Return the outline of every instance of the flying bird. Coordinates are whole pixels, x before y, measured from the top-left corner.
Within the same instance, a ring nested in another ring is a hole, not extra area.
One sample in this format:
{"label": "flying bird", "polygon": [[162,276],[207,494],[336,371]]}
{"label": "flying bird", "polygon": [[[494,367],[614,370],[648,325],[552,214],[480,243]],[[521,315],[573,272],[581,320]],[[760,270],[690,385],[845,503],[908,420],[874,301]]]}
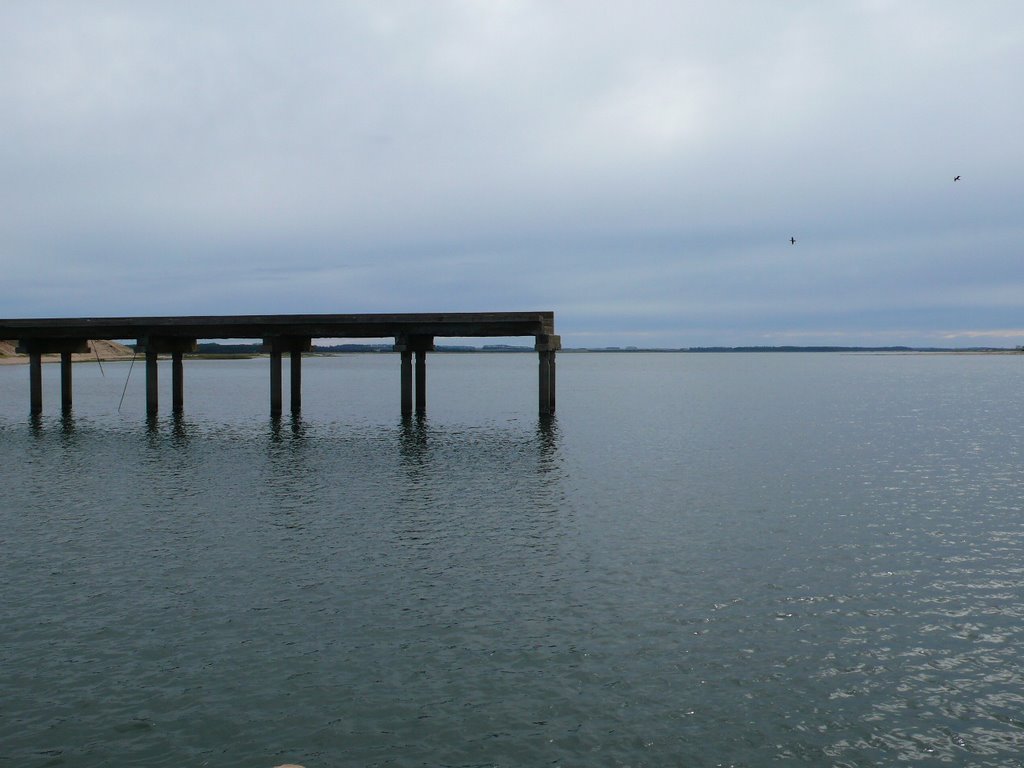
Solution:
{"label": "flying bird", "polygon": [[959,181],[961,177],[960,175],[956,175],[953,180],[955,181],[953,182]]}
{"label": "flying bird", "polygon": [[791,245],[795,244],[796,240],[795,241],[795,237],[791,237],[790,239]]}

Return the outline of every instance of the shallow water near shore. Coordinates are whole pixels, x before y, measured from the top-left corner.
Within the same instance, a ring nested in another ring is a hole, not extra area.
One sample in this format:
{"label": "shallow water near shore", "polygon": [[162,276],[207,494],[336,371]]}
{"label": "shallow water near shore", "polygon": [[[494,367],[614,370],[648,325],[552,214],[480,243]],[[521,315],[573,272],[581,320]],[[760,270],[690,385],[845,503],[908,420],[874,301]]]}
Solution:
{"label": "shallow water near shore", "polygon": [[400,419],[397,356],[371,353],[305,360],[302,417],[270,419],[267,360],[187,361],[185,416],[145,419],[142,371],[137,364],[118,412],[130,364],[75,365],[75,411],[59,415],[59,368],[44,368],[44,415],[29,419],[27,369],[0,367],[0,455],[6,475],[0,505],[4,578],[0,587],[0,765],[37,766],[488,766],[762,766],[781,762],[852,767],[942,761],[965,766],[1020,766],[1024,745],[1024,689],[1021,671],[1024,607],[1023,418],[1017,397],[1024,374],[1022,357],[840,354],[636,354],[560,354],[557,417],[538,419],[535,354],[430,355],[427,415]]}

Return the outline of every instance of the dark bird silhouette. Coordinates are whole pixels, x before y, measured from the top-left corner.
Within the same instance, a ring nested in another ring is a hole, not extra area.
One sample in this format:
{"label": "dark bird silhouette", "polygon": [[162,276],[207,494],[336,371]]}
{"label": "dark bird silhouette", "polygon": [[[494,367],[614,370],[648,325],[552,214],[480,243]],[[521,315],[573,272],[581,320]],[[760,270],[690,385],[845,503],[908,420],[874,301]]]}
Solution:
{"label": "dark bird silhouette", "polygon": [[791,245],[795,244],[796,240],[795,241],[795,237],[791,237],[790,239]]}
{"label": "dark bird silhouette", "polygon": [[954,182],[959,181],[961,177],[962,176],[958,175],[953,178]]}

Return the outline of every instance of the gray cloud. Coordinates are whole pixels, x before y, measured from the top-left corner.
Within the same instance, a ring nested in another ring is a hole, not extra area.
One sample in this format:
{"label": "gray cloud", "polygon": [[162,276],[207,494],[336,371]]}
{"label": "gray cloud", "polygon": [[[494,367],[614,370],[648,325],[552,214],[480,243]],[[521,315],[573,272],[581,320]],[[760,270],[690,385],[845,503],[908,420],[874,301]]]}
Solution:
{"label": "gray cloud", "polygon": [[80,3],[44,1],[0,6],[0,201],[0,266],[14,290],[4,303],[9,316],[82,314],[555,309],[567,343],[746,344],[774,338],[793,343],[933,343],[939,335],[972,343],[1018,343],[1022,233],[1020,137],[1024,114],[1018,74],[1024,67],[1024,11],[1012,2],[676,3],[274,2]]}

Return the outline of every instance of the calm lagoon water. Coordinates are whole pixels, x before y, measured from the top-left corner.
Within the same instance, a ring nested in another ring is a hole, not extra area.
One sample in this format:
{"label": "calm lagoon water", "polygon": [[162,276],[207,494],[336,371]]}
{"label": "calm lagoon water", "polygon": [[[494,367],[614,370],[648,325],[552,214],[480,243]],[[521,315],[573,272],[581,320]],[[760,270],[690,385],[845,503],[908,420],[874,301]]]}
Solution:
{"label": "calm lagoon water", "polygon": [[186,362],[186,416],[146,422],[142,369],[137,364],[118,413],[129,364],[76,365],[74,414],[59,416],[59,368],[44,368],[44,416],[29,420],[27,367],[0,366],[0,556],[0,765],[23,766],[408,766],[740,766],[1021,765],[1024,752],[1024,481],[1023,357],[1006,356],[787,354],[561,354],[558,413],[550,422],[537,419],[535,355],[436,355],[429,357],[428,415],[403,422],[398,413],[398,360],[390,354],[306,359],[302,418],[269,419],[266,360]]}

